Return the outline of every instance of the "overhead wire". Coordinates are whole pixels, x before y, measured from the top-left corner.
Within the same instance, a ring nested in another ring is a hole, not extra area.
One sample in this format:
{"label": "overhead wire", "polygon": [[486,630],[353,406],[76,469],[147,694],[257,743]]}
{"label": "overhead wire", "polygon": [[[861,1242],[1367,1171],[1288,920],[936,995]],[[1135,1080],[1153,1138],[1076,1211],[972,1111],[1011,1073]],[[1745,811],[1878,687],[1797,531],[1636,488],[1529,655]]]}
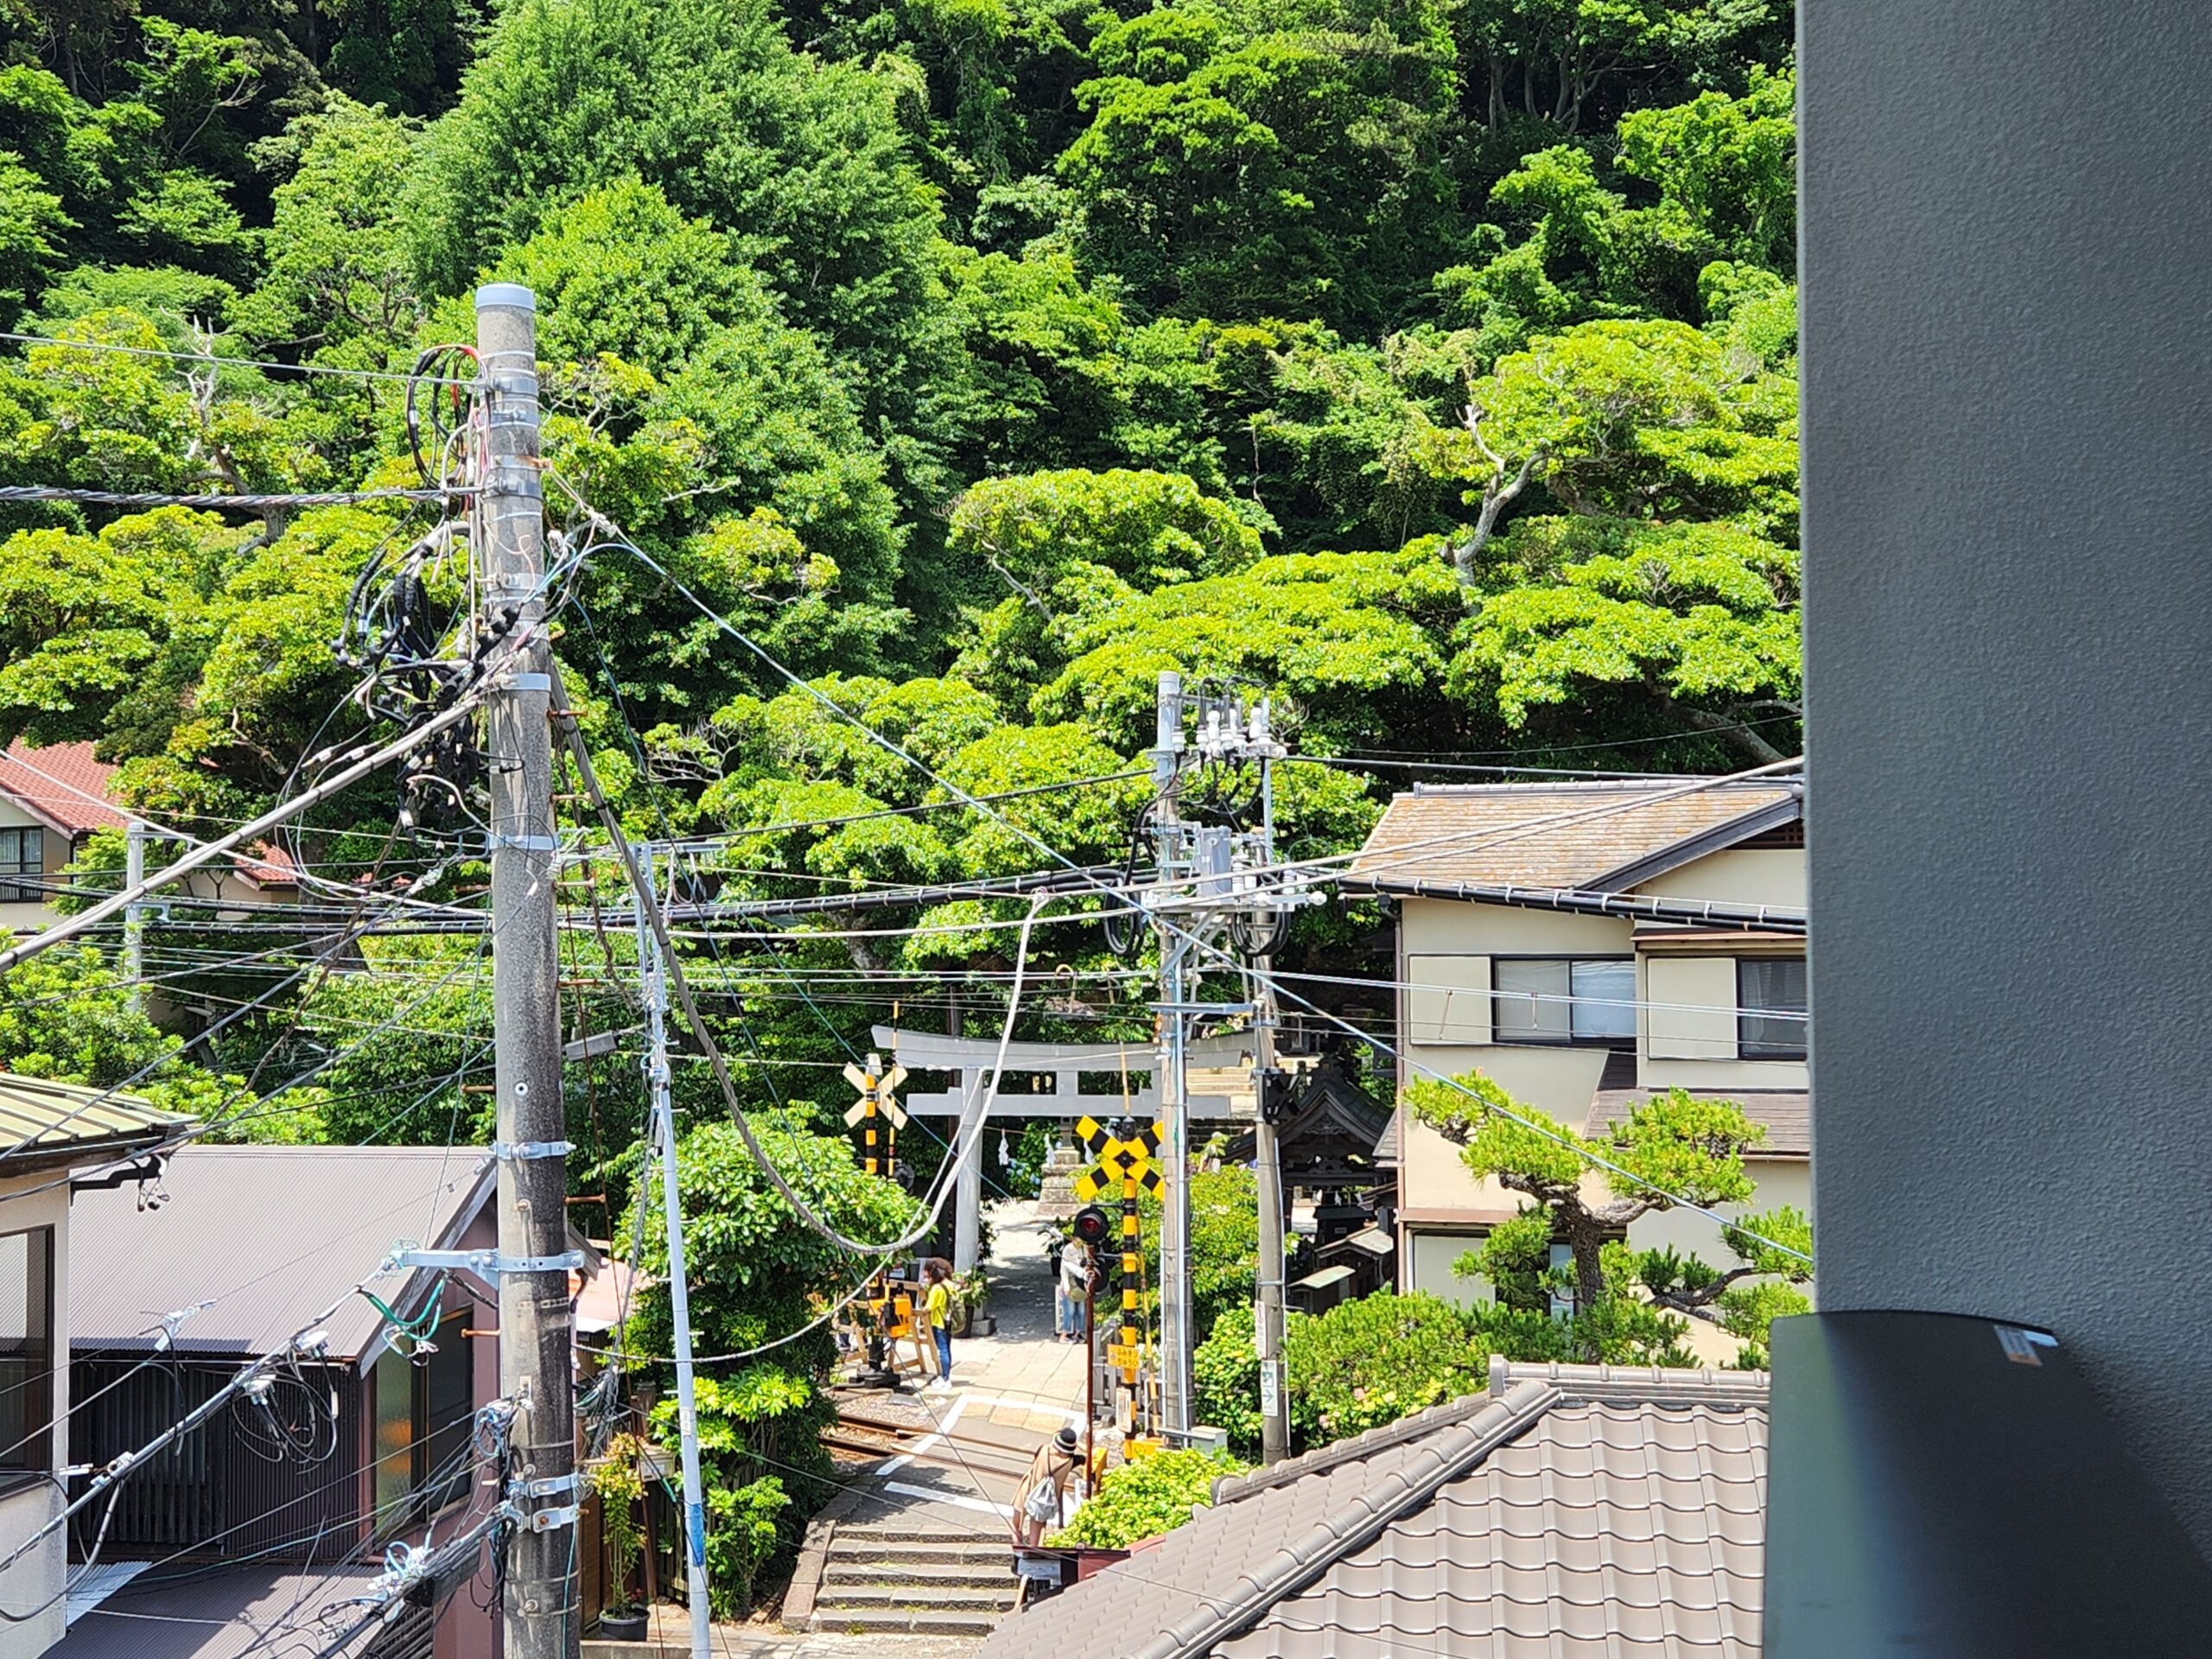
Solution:
{"label": "overhead wire", "polygon": [[202,368],[249,368],[285,374],[340,378],[359,381],[388,381],[403,385],[424,379],[461,387],[474,384],[467,379],[442,379],[393,371],[365,370],[323,364],[291,364],[272,359],[250,359],[10,331],[0,331],[0,341],[187,362]]}
{"label": "overhead wire", "polygon": [[[606,533],[601,544],[624,551],[658,575],[704,616],[796,688],[800,688],[880,747],[959,798],[965,794],[918,759],[801,678],[629,540],[618,526],[594,510],[563,480],[559,480],[582,512]],[[1810,1262],[1806,1253],[1760,1235],[1715,1211],[1628,1168],[1575,1137],[1485,1101],[1486,1109],[1558,1146],[1608,1173],[1787,1256]],[[1297,992],[1283,987],[1279,992],[1353,1036],[1471,1098],[1481,1099],[1462,1084],[1403,1055],[1393,1046],[1344,1021]],[[1802,768],[1802,760],[1764,766],[1656,792],[1637,804],[1738,783],[1784,770]],[[1241,972],[1245,965],[1192,931],[1155,917],[1155,924],[1183,936],[1186,942]],[[1000,812],[978,807],[1056,861],[1073,868],[1072,861]],[[1561,815],[1576,819],[1604,814]],[[1531,832],[1527,826],[1516,825],[1516,832]]]}

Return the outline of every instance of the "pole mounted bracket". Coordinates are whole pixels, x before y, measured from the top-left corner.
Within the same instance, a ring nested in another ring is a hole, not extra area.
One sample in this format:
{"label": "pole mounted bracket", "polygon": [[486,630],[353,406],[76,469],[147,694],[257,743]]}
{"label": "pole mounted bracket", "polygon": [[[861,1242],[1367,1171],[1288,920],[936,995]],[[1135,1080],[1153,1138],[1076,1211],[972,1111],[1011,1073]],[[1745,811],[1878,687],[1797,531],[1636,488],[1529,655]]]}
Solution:
{"label": "pole mounted bracket", "polygon": [[404,1249],[394,1252],[388,1259],[393,1267],[406,1269],[423,1268],[467,1271],[490,1283],[502,1274],[563,1272],[585,1266],[585,1252],[574,1249],[547,1256],[508,1256],[493,1250],[441,1250]]}
{"label": "pole mounted bracket", "polygon": [[555,1141],[518,1142],[493,1141],[491,1150],[495,1159],[503,1161],[522,1161],[563,1157],[575,1149],[573,1143],[564,1140]]}
{"label": "pole mounted bracket", "polygon": [[570,1504],[556,1508],[536,1510],[529,1512],[527,1516],[528,1530],[533,1533],[541,1533],[575,1525],[578,1517],[578,1505]]}
{"label": "pole mounted bracket", "polygon": [[548,836],[511,836],[493,834],[486,836],[487,850],[495,851],[504,849],[531,852],[556,853],[561,850],[561,843],[557,837]]}
{"label": "pole mounted bracket", "polygon": [[581,1478],[578,1472],[573,1471],[566,1474],[509,1482],[507,1496],[513,1499],[554,1497],[578,1491]]}

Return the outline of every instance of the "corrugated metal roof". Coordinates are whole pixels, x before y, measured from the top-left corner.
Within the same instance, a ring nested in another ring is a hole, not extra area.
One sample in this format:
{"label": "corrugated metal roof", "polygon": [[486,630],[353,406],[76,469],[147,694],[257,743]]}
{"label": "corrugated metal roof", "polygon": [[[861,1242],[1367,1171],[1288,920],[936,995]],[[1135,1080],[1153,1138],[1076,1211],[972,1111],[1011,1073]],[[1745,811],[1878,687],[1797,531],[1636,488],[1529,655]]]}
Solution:
{"label": "corrugated metal roof", "polygon": [[[1701,1089],[1688,1090],[1694,1098],[1730,1102],[1740,1106],[1752,1122],[1765,1128],[1765,1135],[1750,1153],[1752,1157],[1808,1157],[1811,1152],[1809,1091]],[[1608,1135],[1615,1125],[1625,1122],[1637,1108],[1670,1091],[1662,1089],[1641,1088],[1597,1091],[1584,1130],[1592,1139]]]}
{"label": "corrugated metal roof", "polygon": [[1688,857],[1756,831],[1775,815],[1793,815],[1801,795],[1796,783],[1719,784],[1694,792],[1667,794],[1691,780],[1669,777],[1640,783],[1429,786],[1395,797],[1347,874],[1351,881],[1380,886],[1421,881],[1611,891],[1659,874],[1670,852]]}
{"label": "corrugated metal roof", "polygon": [[[489,1152],[475,1147],[194,1146],[171,1158],[161,1182],[168,1197],[158,1208],[141,1209],[137,1187],[79,1192],[73,1203],[69,1284],[72,1344],[76,1350],[149,1349],[162,1314],[213,1297],[215,1304],[186,1321],[176,1344],[181,1350],[257,1355],[273,1351],[371,1271],[401,1241],[448,1248],[489,1198],[494,1175]],[[353,1297],[328,1323],[334,1355],[356,1358],[368,1349],[382,1321],[364,1298]],[[409,1281],[394,1274],[378,1293],[396,1306]]]}
{"label": "corrugated metal roof", "polygon": [[976,1659],[1165,1659],[1178,1653],[1230,1659],[1382,1659],[1415,1651],[1507,1659],[1704,1653],[1747,1659],[1759,1652],[1765,1499],[1765,1378],[1758,1375],[1566,1366],[1510,1367],[1494,1363],[1491,1395],[1452,1402],[1242,1482],[1222,1482],[1216,1505],[1130,1560],[1001,1624]]}
{"label": "corrugated metal roof", "polygon": [[185,1128],[191,1119],[157,1109],[135,1096],[89,1086],[0,1073],[0,1172],[29,1163],[52,1163],[56,1154],[73,1150],[124,1149],[152,1145]]}
{"label": "corrugated metal roof", "polygon": [[[368,1593],[378,1574],[372,1567],[343,1564],[304,1571],[271,1565],[227,1567],[211,1572],[205,1566],[167,1567],[141,1573],[75,1618],[64,1640],[47,1650],[48,1659],[235,1659],[274,1651],[315,1652],[327,1639],[325,1629],[344,1631],[359,1615],[343,1603]],[[346,1643],[340,1652],[359,1655],[374,1639],[374,1628]]]}

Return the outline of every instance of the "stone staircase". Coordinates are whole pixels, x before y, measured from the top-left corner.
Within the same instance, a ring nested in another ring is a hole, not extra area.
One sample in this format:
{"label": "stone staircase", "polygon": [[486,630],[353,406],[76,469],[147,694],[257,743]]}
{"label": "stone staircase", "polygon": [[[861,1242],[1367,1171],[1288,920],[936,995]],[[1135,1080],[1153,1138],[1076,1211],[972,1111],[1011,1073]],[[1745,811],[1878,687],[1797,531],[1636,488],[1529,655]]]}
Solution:
{"label": "stone staircase", "polygon": [[983,1637],[1015,1604],[1018,1586],[1007,1544],[973,1532],[927,1529],[887,1522],[839,1522],[826,1542],[817,1589],[804,1627],[807,1630],[849,1634],[925,1634]]}

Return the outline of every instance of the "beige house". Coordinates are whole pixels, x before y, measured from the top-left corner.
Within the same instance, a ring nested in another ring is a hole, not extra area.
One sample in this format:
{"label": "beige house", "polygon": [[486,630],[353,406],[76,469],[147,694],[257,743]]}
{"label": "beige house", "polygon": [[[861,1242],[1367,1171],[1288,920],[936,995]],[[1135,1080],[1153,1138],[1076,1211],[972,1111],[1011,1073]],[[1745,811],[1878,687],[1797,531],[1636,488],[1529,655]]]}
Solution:
{"label": "beige house", "polygon": [[[1759,1188],[1752,1208],[1809,1205],[1809,1096],[1806,1054],[1805,872],[1801,784],[1796,779],[1690,788],[1695,779],[1658,779],[1592,784],[1421,786],[1395,799],[1352,868],[1352,884],[1398,899],[1399,1083],[1478,1070],[1567,1126],[1598,1135],[1652,1093],[1677,1086],[1740,1103],[1767,1133],[1749,1164]],[[1399,1285],[1466,1301],[1488,1294],[1452,1265],[1522,1202],[1492,1181],[1476,1182],[1453,1146],[1399,1106],[1392,1137],[1399,1166]],[[1719,1266],[1732,1262],[1708,1219],[1680,1211],[1648,1215],[1629,1229],[1637,1246],[1673,1245]],[[1711,1358],[1731,1358],[1734,1344],[1713,1334]]]}
{"label": "beige house", "polygon": [[156,1110],[133,1097],[91,1088],[0,1073],[0,1558],[21,1555],[0,1574],[0,1659],[35,1659],[64,1637],[68,1541],[63,1529],[48,1532],[64,1502],[60,1471],[69,1464],[71,1172],[123,1164],[180,1135],[189,1121]]}
{"label": "beige house", "polygon": [[[61,871],[82,853],[93,833],[105,830],[128,835],[133,820],[113,798],[112,780],[117,768],[97,760],[91,741],[33,747],[18,739],[0,753],[0,934],[35,932],[57,918],[51,899],[67,882]],[[296,873],[283,849],[262,844],[252,856],[241,855],[182,879],[166,896],[172,904],[190,903],[194,918],[217,922],[237,918],[235,912],[297,898]]]}

